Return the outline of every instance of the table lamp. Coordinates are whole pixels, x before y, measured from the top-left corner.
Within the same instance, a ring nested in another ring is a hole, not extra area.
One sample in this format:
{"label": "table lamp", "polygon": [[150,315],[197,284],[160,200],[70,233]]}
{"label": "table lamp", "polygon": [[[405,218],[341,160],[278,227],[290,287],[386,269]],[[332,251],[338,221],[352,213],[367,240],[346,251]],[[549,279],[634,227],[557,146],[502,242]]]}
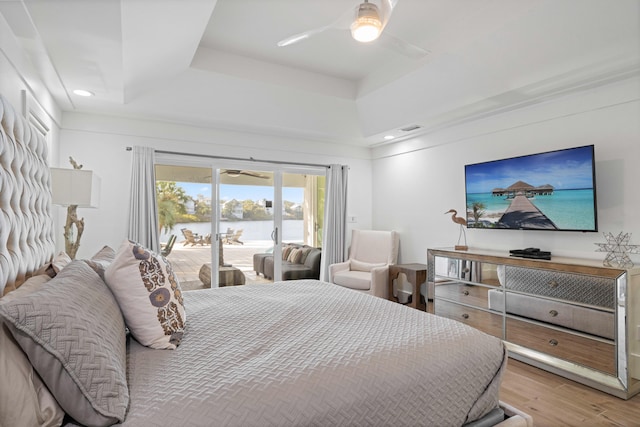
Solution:
{"label": "table lamp", "polygon": [[81,169],[74,160],[69,158],[75,169],[51,168],[52,184],[52,203],[58,205],[67,206],[67,216],[64,228],[65,247],[65,251],[71,259],[75,259],[75,256],[80,245],[80,240],[84,230],[84,218],[78,219],[76,210],[78,207],[85,208],[96,208],[99,206],[100,188],[100,178],[91,171]]}

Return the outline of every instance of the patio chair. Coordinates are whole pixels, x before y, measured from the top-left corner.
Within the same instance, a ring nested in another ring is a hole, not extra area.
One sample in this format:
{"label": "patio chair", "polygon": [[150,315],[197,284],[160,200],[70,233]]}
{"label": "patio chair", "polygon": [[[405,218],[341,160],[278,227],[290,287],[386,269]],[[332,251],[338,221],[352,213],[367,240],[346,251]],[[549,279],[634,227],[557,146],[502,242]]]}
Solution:
{"label": "patio chair", "polygon": [[202,237],[188,229],[185,228],[181,229],[181,230],[185,239],[183,246],[185,246],[190,243],[192,247],[198,244],[203,246],[204,242],[204,241]]}
{"label": "patio chair", "polygon": [[168,242],[161,248],[161,255],[165,257],[166,257],[170,254],[177,237],[176,235],[172,234],[169,238]]}
{"label": "patio chair", "polygon": [[230,238],[232,238],[234,234],[234,229],[228,227],[224,236],[221,236],[221,239],[223,243],[228,243]]}
{"label": "patio chair", "polygon": [[240,229],[236,231],[229,237],[225,237],[224,243],[231,244],[244,244],[243,242],[239,240],[243,232],[243,229]]}

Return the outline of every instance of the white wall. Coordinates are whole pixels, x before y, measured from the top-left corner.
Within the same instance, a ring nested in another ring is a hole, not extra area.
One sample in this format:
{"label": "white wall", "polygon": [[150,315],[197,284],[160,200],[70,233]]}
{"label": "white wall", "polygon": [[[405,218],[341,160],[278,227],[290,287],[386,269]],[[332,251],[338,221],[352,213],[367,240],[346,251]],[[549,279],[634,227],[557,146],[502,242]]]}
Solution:
{"label": "white wall", "polygon": [[18,113],[22,114],[25,102],[29,103],[29,108],[37,112],[39,118],[50,128],[49,145],[49,161],[52,165],[52,159],[57,158],[59,125],[61,121],[61,114],[60,110],[53,100],[21,46],[19,42],[15,37],[3,15],[0,13],[0,92],[9,102]]}
{"label": "white wall", "polygon": [[348,225],[353,227],[372,228],[372,210],[371,163],[368,150],[302,140],[296,140],[264,135],[218,130],[160,122],[124,119],[104,116],[69,113],[65,113],[61,135],[59,162],[64,167],[70,167],[67,157],[71,156],[87,170],[93,170],[101,179],[101,201],[99,209],[78,209],[78,215],[85,218],[85,228],[77,258],[89,257],[105,244],[116,249],[127,235],[132,152],[126,151],[127,146],[148,146],[161,150],[243,158],[319,164],[345,164],[350,167],[348,208],[349,214],[357,217],[357,223]]}
{"label": "white wall", "polygon": [[[469,247],[503,250],[530,247],[538,247],[558,255],[603,259],[606,254],[595,252],[597,243],[605,243],[602,232],[617,233],[621,231],[632,233],[631,243],[640,244],[640,77],[632,78],[549,100],[530,107],[436,131],[413,139],[375,149],[373,156],[373,227],[380,229],[395,229],[401,233],[400,262],[426,262],[426,250],[431,247],[451,247],[457,242],[459,229],[444,212],[452,208],[464,213],[465,207],[464,165],[551,150],[595,144],[599,233],[504,230],[466,230]],[[631,255],[633,261],[639,263],[640,255]]]}

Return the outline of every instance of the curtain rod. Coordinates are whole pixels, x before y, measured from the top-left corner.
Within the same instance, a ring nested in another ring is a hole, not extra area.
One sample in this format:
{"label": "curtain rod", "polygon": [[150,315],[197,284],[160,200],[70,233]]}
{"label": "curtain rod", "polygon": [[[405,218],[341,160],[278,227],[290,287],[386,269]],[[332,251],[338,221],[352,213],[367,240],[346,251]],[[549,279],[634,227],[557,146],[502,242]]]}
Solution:
{"label": "curtain rod", "polygon": [[[331,165],[322,164],[308,163],[294,162],[290,162],[271,160],[256,159],[252,157],[247,158],[243,158],[224,156],[207,155],[205,154],[189,153],[170,151],[159,150],[155,150],[156,153],[185,156],[196,157],[225,160],[244,161],[258,162],[283,165],[302,166],[318,167],[329,168]],[[132,151],[132,147],[127,146],[125,151]]]}

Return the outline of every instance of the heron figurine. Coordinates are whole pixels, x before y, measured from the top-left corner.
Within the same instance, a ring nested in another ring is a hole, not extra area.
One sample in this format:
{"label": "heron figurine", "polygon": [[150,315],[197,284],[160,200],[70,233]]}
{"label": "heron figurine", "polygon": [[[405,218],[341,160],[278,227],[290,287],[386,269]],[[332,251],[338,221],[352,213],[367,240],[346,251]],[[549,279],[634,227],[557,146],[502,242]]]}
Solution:
{"label": "heron figurine", "polygon": [[[444,213],[447,214],[452,213],[451,217],[452,221],[460,226],[460,231],[458,240],[458,244],[453,248],[456,250],[462,250],[466,251],[468,248],[466,238],[466,233],[464,228],[467,224],[467,221],[463,218],[457,216],[457,210],[451,209]],[[464,245],[460,245],[460,241],[464,235]]]}

